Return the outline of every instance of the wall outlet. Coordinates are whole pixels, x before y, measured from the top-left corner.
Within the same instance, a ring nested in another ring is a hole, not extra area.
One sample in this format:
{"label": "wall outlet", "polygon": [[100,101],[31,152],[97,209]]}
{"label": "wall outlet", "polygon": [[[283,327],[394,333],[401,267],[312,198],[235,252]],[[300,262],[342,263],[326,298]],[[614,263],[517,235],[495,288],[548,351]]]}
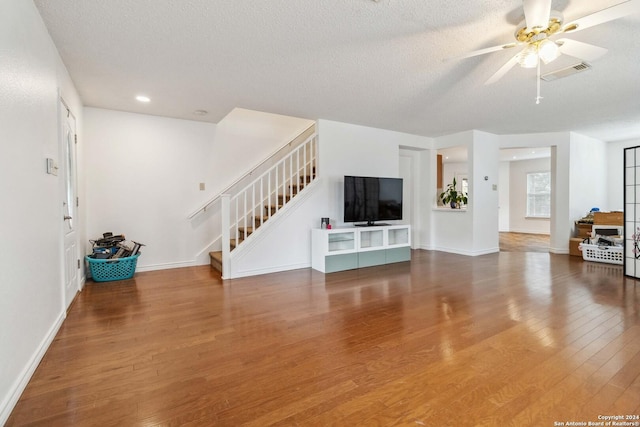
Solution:
{"label": "wall outlet", "polygon": [[498,187],[497,188],[497,184],[493,184],[492,186],[492,190],[495,191],[497,191]]}

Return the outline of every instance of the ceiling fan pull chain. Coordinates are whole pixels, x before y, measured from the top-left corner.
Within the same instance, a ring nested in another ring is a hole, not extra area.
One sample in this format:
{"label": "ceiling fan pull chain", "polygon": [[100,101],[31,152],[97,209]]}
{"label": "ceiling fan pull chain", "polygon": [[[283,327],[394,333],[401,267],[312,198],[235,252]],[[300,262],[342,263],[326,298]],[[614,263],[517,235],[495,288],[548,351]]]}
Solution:
{"label": "ceiling fan pull chain", "polygon": [[537,89],[536,104],[539,104],[542,98],[540,95],[540,91],[541,71],[541,66],[540,62],[541,62],[539,55],[538,54],[537,67]]}

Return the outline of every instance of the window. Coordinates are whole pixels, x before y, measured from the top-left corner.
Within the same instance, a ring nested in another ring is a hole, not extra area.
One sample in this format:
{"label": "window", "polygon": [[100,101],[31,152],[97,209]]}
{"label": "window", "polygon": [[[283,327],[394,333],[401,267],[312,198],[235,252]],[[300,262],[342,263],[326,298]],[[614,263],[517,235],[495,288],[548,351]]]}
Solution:
{"label": "window", "polygon": [[468,196],[469,190],[468,182],[468,178],[465,177],[461,179],[461,189],[463,193],[464,194]]}
{"label": "window", "polygon": [[527,209],[526,213],[527,217],[550,218],[550,212],[551,178],[550,172],[527,173]]}

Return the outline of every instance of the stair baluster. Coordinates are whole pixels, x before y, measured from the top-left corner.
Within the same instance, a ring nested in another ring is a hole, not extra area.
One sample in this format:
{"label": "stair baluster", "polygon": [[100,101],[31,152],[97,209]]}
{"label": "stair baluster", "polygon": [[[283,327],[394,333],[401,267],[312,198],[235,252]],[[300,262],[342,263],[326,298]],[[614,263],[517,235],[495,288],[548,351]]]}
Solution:
{"label": "stair baluster", "polygon": [[308,185],[315,180],[317,164],[317,137],[314,133],[275,164],[235,195],[231,196],[227,195],[222,196],[222,252],[211,252],[212,266],[221,269],[223,279],[227,278],[231,257],[231,252],[249,238],[252,233],[278,212]]}

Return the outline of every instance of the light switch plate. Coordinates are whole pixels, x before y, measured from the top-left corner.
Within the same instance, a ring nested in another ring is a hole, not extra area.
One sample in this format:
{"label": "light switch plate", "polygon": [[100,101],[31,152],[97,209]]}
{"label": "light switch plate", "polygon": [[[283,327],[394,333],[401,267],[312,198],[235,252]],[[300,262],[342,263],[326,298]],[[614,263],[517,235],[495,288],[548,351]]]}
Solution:
{"label": "light switch plate", "polygon": [[199,182],[199,189],[200,191],[204,191],[205,189],[205,183],[201,182],[200,184]]}
{"label": "light switch plate", "polygon": [[55,176],[57,176],[58,172],[58,167],[53,158],[47,158],[46,161],[46,170],[47,174],[51,174]]}

